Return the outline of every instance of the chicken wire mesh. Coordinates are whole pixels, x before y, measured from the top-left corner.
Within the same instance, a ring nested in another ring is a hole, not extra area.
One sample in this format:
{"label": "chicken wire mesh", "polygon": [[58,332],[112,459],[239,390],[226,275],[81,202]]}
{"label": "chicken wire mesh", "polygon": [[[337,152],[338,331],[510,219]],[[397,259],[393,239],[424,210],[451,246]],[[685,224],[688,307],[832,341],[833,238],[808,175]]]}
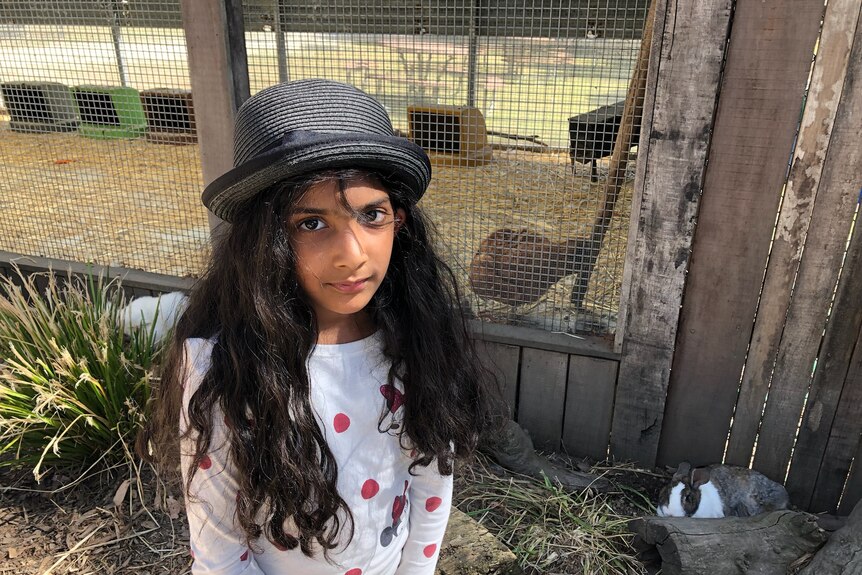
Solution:
{"label": "chicken wire mesh", "polygon": [[199,200],[202,183],[186,54],[179,1],[102,0],[32,1],[4,0],[0,5],[0,161],[0,249],[21,254],[127,267],[180,276],[189,275],[200,267],[208,249],[209,229],[206,213]]}
{"label": "chicken wire mesh", "polygon": [[[432,184],[422,203],[438,227],[440,242],[462,286],[466,306],[481,320],[572,333],[610,333],[615,329],[632,189],[633,158],[618,181],[619,200],[603,213],[608,164],[640,43],[648,0],[593,1],[484,2],[404,0],[286,2],[247,0],[243,3],[251,93],[288,78],[324,77],[349,82],[371,93],[387,107],[397,131],[426,147],[435,169]],[[208,251],[208,223],[199,199],[202,182],[179,2],[126,0],[29,2],[9,0],[0,5],[1,100],[0,115],[0,249],[26,254],[123,266],[182,276],[198,274]]]}
{"label": "chicken wire mesh", "polygon": [[431,187],[421,202],[438,228],[440,239],[465,293],[465,306],[481,320],[572,333],[610,333],[616,324],[635,162],[631,161],[617,183],[620,196],[609,212],[604,212],[609,159],[620,125],[628,86],[638,55],[649,1],[540,0],[533,3],[437,0],[323,0],[311,1],[247,0],[243,2],[251,92],[280,81],[311,77],[325,77],[354,84],[378,98],[389,111],[396,129],[429,150],[434,170]]}

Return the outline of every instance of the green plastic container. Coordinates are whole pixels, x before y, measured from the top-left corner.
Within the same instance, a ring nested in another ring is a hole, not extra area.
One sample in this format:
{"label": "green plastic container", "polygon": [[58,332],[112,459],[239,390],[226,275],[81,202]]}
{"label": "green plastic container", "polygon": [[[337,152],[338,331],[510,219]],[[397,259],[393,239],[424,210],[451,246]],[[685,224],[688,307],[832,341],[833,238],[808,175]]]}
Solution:
{"label": "green plastic container", "polygon": [[145,136],[147,129],[147,121],[138,90],[127,87],[93,86],[83,85],[72,88],[80,118],[79,132],[86,137],[101,139],[134,138]]}

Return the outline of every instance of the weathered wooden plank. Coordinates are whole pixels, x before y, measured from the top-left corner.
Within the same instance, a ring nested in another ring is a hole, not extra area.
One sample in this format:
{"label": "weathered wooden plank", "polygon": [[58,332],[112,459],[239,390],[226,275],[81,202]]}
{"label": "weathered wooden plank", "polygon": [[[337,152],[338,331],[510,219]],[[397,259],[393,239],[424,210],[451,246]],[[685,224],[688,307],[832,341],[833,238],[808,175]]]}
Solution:
{"label": "weathered wooden plank", "polygon": [[[241,3],[237,0],[222,0],[207,2],[191,0],[181,0],[181,7],[183,26],[185,32],[190,79],[197,124],[203,180],[206,185],[233,167],[233,126],[236,110],[249,96],[249,85],[246,52],[242,30]],[[221,220],[209,212],[209,221],[212,229],[221,224]]]}
{"label": "weathered wooden plank", "polygon": [[[810,501],[802,500],[810,510],[834,512],[850,471],[851,475],[847,488],[852,491],[853,474],[862,475],[860,454],[862,431],[862,332],[860,330],[846,378],[843,382],[843,388],[827,443],[821,454],[821,460],[810,471],[819,470]],[[790,474],[792,474],[797,463],[795,456]],[[862,481],[858,476],[855,481]],[[799,482],[794,477],[794,484]]]}
{"label": "weathered wooden plank", "polygon": [[[178,278],[173,276],[117,267],[110,267],[71,261],[22,255],[9,252],[0,251],[0,261],[10,268],[13,261],[19,267],[24,274],[35,273],[51,270],[57,272],[58,277],[67,277],[69,273],[81,277],[86,277],[90,275],[102,275],[110,279],[118,277],[122,280],[123,285],[129,287],[140,287],[159,293],[164,293],[172,291],[189,291],[195,282],[195,278]],[[10,275],[17,277],[13,270]]]}
{"label": "weathered wooden plank", "polygon": [[[817,367],[811,385],[786,484],[792,502],[801,508],[817,511],[836,508],[856,443],[846,441],[862,433],[862,382],[855,382],[852,373],[848,376],[855,347],[859,356],[856,361],[862,363],[862,351],[858,342],[862,324],[862,231],[857,227],[844,258],[840,281],[822,345],[818,353]],[[821,179],[821,188],[825,190],[845,189],[845,196],[849,196],[850,204],[845,206],[852,212],[852,201],[859,185],[858,175],[862,173],[862,149],[858,144],[862,139],[862,122],[853,119],[862,118],[862,94],[858,90],[847,93],[845,88],[845,96],[837,113],[826,164]],[[857,85],[855,79],[862,79],[862,29],[858,29],[856,45],[850,58],[851,66],[845,85]],[[818,508],[809,508],[816,482],[819,486]],[[846,405],[842,415],[836,418],[839,400]],[[833,435],[832,453],[824,457],[827,445]]]}
{"label": "weathered wooden plank", "polygon": [[600,461],[606,459],[609,445],[618,362],[572,355],[569,359],[569,366],[562,440],[565,452],[575,456],[587,456]]}
{"label": "weathered wooden plank", "polygon": [[862,498],[862,441],[860,441],[855,454],[854,462],[849,475],[838,511],[842,515],[849,515]]}
{"label": "weathered wooden plank", "polygon": [[684,461],[701,464],[721,461],[734,408],[740,376],[745,359],[788,162],[793,147],[800,108],[823,11],[823,0],[785,0],[769,2],[739,2],[736,6],[703,189],[674,356],[657,463],[674,465]]}
{"label": "weathered wooden plank", "polygon": [[745,466],[749,465],[783,331],[795,274],[799,264],[824,163],[841,91],[834,88],[843,84],[853,31],[857,23],[858,2],[842,0],[828,4],[820,44],[790,172],[771,253],[741,385],[726,457],[726,462]]}
{"label": "weathered wooden plank", "polygon": [[482,341],[476,341],[477,351],[484,365],[496,376],[502,400],[505,404],[509,417],[514,419],[516,415],[518,386],[518,379],[521,347]]}
{"label": "weathered wooden plank", "polygon": [[560,444],[564,412],[568,358],[566,354],[523,347],[521,360],[518,421],[529,433],[536,449],[547,451],[558,451]]}
{"label": "weathered wooden plank", "polygon": [[518,326],[497,324],[475,320],[469,320],[469,327],[472,334],[478,339],[511,345],[534,348],[586,356],[613,359],[619,359],[619,354],[614,352],[609,341],[603,337],[586,335],[582,336],[563,333],[556,333],[538,329]]}
{"label": "weathered wooden plank", "polygon": [[[854,473],[859,474],[859,455],[857,451],[862,433],[862,326],[857,320],[855,337],[845,343],[852,353],[845,371],[847,377],[840,377],[840,373],[835,374],[843,385],[834,415],[834,423],[828,419],[819,426],[831,423],[827,442],[813,468],[819,469],[810,502],[801,499],[812,510],[834,510],[852,464],[851,480],[847,483],[850,490]],[[821,370],[820,362],[827,364],[844,359],[845,351],[830,349],[830,336],[833,329],[844,330],[848,315],[855,320],[860,313],[860,285],[862,281],[862,230],[857,226],[850,244],[832,318],[829,326],[823,352],[820,357],[815,382]],[[810,420],[814,420],[819,410],[825,414],[821,419],[830,417],[828,402],[824,408],[812,407],[809,401],[797,448],[809,449]],[[791,493],[800,492],[804,495],[810,493],[802,489],[809,487],[808,483],[803,484],[797,473],[804,471],[801,465],[812,465],[810,455],[802,463],[795,453],[788,482],[794,487]],[[812,397],[819,397],[818,389],[812,388]],[[809,477],[803,474],[803,478],[810,481]],[[817,450],[816,444],[810,449]],[[837,360],[831,356],[838,355]]]}
{"label": "weathered wooden plank", "polygon": [[154,295],[159,295],[153,293],[152,290],[140,287],[131,287],[125,289],[125,293],[127,298],[132,298],[151,297]]}
{"label": "weathered wooden plank", "polygon": [[687,264],[700,197],[700,192],[732,4],[730,0],[703,2],[695,0],[660,0],[657,4],[635,189],[626,269],[628,293],[624,294],[625,318],[622,354],[611,435],[611,455],[617,459],[637,461],[650,467],[655,463]]}
{"label": "weathered wooden plank", "polygon": [[[799,420],[811,379],[811,371],[820,346],[831,298],[835,287],[858,199],[859,123],[862,106],[853,87],[853,75],[848,69],[842,81],[821,87],[826,102],[812,101],[813,106],[834,106],[830,92],[841,92],[837,110],[846,109],[840,138],[829,143],[817,186],[802,201],[814,201],[808,229],[772,379],[758,439],[753,466],[768,476],[779,479],[786,473]],[[847,30],[844,25],[846,20],[859,22],[860,4],[854,0],[829,3],[818,57],[824,64],[843,63],[847,67],[856,26]],[[820,133],[823,139],[836,138],[837,123],[831,133]],[[796,174],[799,179],[812,177],[811,172]],[[817,148],[799,153],[817,153]],[[780,227],[777,235],[784,233]],[[802,184],[798,179],[793,185]]]}

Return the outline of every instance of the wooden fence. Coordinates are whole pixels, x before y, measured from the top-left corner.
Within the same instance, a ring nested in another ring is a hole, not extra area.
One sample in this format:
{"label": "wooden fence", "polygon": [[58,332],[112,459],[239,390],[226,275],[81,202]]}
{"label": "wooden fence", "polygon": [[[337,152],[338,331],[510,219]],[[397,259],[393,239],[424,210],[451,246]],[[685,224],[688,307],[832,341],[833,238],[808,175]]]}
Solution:
{"label": "wooden fence", "polygon": [[640,204],[634,208],[626,275],[625,324],[619,335],[622,351],[611,438],[611,455],[648,464],[674,465],[683,460],[698,464],[723,461],[753,467],[780,481],[785,479],[795,505],[816,511],[849,511],[862,494],[859,441],[862,430],[862,267],[862,233],[850,234],[859,201],[862,176],[862,30],[858,1],[830,1],[826,10],[820,0],[738,3],[732,15],[730,2],[666,1],[658,12],[649,97],[637,187]]}
{"label": "wooden fence", "polygon": [[[796,505],[814,511],[849,511],[862,496],[862,232],[851,233],[862,186],[862,25],[859,0],[784,0],[766,3],[689,0],[657,0],[620,320],[616,342],[475,322],[474,331],[497,371],[512,415],[530,431],[538,447],[583,456],[634,461],[646,466],[726,462],[752,466],[786,483]],[[183,2],[193,91],[209,97],[194,104],[206,132],[201,152],[205,183],[230,166],[231,153],[222,143],[231,141],[232,112],[248,91],[237,60],[239,31],[223,32],[223,21],[234,0],[215,3]],[[186,281],[114,269],[140,294],[188,288]],[[59,264],[27,257],[22,266],[41,269]],[[0,273],[8,273],[13,254],[0,254]]]}

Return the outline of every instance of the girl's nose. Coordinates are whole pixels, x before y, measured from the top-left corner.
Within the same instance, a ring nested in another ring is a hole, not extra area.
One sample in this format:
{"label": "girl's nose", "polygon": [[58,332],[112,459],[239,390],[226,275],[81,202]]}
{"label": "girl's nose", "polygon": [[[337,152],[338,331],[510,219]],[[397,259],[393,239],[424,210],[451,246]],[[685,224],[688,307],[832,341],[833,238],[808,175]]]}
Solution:
{"label": "girl's nose", "polygon": [[350,227],[339,234],[339,240],[336,245],[333,262],[336,267],[347,268],[352,270],[360,268],[367,261],[368,257],[361,237],[361,233]]}

